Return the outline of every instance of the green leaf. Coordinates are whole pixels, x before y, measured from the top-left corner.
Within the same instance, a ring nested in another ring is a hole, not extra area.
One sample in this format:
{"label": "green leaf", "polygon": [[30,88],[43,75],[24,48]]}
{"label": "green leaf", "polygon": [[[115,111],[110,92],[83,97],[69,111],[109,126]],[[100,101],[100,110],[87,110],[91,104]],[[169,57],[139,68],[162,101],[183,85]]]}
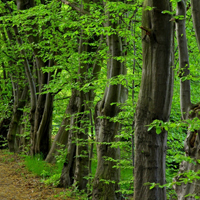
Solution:
{"label": "green leaf", "polygon": [[163,131],[162,130],[161,127],[156,127],[156,133],[159,134]]}

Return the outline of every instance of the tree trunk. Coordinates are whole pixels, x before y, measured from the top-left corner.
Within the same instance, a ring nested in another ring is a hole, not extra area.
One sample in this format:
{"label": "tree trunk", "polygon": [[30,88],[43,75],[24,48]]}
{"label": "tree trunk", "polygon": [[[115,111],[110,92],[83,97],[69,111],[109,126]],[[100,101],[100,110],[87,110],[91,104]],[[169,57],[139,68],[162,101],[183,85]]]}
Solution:
{"label": "tree trunk", "polygon": [[9,118],[6,118],[2,119],[2,120],[0,124],[0,149],[4,149],[8,147],[6,140],[7,140],[7,136],[9,128],[9,123],[10,125],[11,119]]}
{"label": "tree trunk", "polygon": [[49,93],[46,96],[45,106],[44,110],[40,124],[39,129],[38,127],[36,138],[35,153],[37,154],[42,153],[45,159],[49,152],[51,144],[52,119],[53,107],[53,95]]}
{"label": "tree trunk", "polygon": [[[181,20],[178,20],[176,24],[177,26],[177,38],[179,46],[179,59],[180,67],[182,74],[181,78],[181,89],[180,93],[181,99],[181,103],[182,119],[186,120],[189,119],[193,119],[196,117],[200,119],[200,103],[192,104],[190,98],[191,98],[190,93],[190,80],[182,80],[184,78],[190,73],[189,68],[189,58],[187,46],[187,42],[185,28],[185,19]],[[192,182],[184,183],[183,182],[179,185],[174,185],[174,188],[177,194],[179,200],[193,200],[197,199],[193,196],[200,196],[200,180],[194,179]],[[200,157],[199,151],[200,147],[200,130],[188,130],[186,139],[184,145],[186,156],[190,156],[194,161],[198,160]],[[200,2],[195,0],[191,0],[192,14],[195,31],[196,36],[199,49],[200,49],[200,28],[199,24],[200,8]],[[194,163],[190,163],[186,161],[184,161],[180,164],[179,173],[185,173],[188,171],[192,171],[196,173],[200,170],[200,166],[199,162]],[[186,1],[182,0],[182,1],[178,3],[177,15],[181,15],[186,16]],[[175,177],[174,181],[180,181],[180,178],[187,178],[186,176],[180,175]],[[189,194],[191,194],[189,197],[184,197]]]}
{"label": "tree trunk", "polygon": [[[89,89],[89,92],[80,91],[73,89],[71,98],[69,103],[68,108],[69,113],[67,114],[69,119],[65,122],[69,127],[67,132],[68,134],[68,151],[66,161],[63,168],[61,177],[60,182],[60,187],[68,187],[72,185],[72,184],[76,184],[79,190],[86,190],[87,186],[87,180],[83,177],[88,176],[89,172],[89,164],[88,139],[88,121],[90,121],[89,116],[86,112],[90,110],[91,103],[93,102],[95,97],[93,89]],[[84,66],[84,64],[80,63],[79,71],[80,79],[78,80],[82,88],[85,84],[84,79],[88,81],[92,79],[94,80],[98,78],[98,73],[101,68],[97,63],[89,64]],[[94,49],[90,49],[90,44],[84,46],[84,50],[89,53],[94,51]],[[87,73],[92,67],[92,76],[87,80]],[[80,56],[83,50],[79,50]],[[82,45],[82,41],[80,41],[80,45]],[[65,133],[63,131],[62,135]]]}
{"label": "tree trunk", "polygon": [[[143,185],[146,183],[158,183],[162,185],[165,184],[165,165],[166,151],[167,133],[164,129],[160,134],[157,134],[155,129],[148,130],[147,126],[155,120],[161,120],[165,122],[169,120],[172,99],[173,77],[171,62],[172,64],[172,57],[171,53],[173,50],[172,46],[173,42],[173,25],[170,21],[171,16],[168,14],[163,14],[162,11],[167,10],[171,10],[170,1],[166,0],[162,1],[158,0],[145,0],[143,5],[142,28],[143,62],[142,79],[140,91],[136,110],[135,121],[135,152],[134,185],[134,200],[166,200],[166,189],[157,187],[150,190],[148,185]],[[152,8],[150,11],[145,8],[148,6]]]}
{"label": "tree trunk", "polygon": [[199,21],[200,17],[200,1],[198,0],[191,0],[192,15],[194,27],[195,28],[195,32],[197,41],[197,43],[200,51],[200,25]]}
{"label": "tree trunk", "polygon": [[[18,147],[14,144],[18,144],[16,142],[16,135],[19,134],[19,128],[21,120],[21,116],[23,115],[23,111],[22,110],[24,107],[25,106],[28,93],[28,87],[26,86],[25,85],[22,94],[20,90],[18,90],[18,94],[15,96],[14,101],[14,105],[13,112],[10,125],[9,124],[9,129],[7,137],[8,141],[8,145],[10,152],[15,152],[17,151],[19,147]],[[17,88],[13,88],[14,91]],[[21,96],[20,97],[20,98],[17,97]]]}
{"label": "tree trunk", "polygon": [[[94,61],[91,63],[85,62],[87,56],[94,55],[90,53],[97,53],[99,46],[94,46],[93,44],[100,39],[95,35],[92,37],[90,37],[81,30],[81,36],[79,42],[79,47],[78,51],[79,55],[79,66],[78,73],[79,77],[76,81],[78,82],[80,86],[79,90],[74,91],[76,96],[72,97],[76,101],[72,102],[77,111],[72,114],[70,121],[70,128],[72,123],[75,128],[69,130],[68,147],[68,152],[66,161],[64,165],[60,181],[60,186],[69,187],[74,183],[79,190],[86,190],[88,181],[85,177],[89,175],[89,167],[90,163],[89,161],[88,138],[88,125],[90,125],[90,119],[89,114],[87,114],[90,110],[94,100],[95,94],[91,84],[92,80],[96,80],[99,72],[101,68],[97,61],[98,61],[98,57],[94,57]],[[84,4],[87,10],[89,10],[89,4],[90,0],[84,0]],[[88,91],[84,91],[84,86],[89,83]],[[76,138],[76,143],[73,142]]]}
{"label": "tree trunk", "polygon": [[[114,117],[119,113],[119,108],[116,104],[121,102],[123,98],[124,93],[122,85],[118,84],[113,85],[109,85],[106,89],[104,95],[103,100],[98,103],[95,110],[95,128],[97,144],[97,156],[98,160],[96,172],[93,184],[92,199],[95,200],[107,199],[112,200],[118,200],[122,198],[120,192],[116,192],[119,190],[120,170],[114,167],[116,165],[116,161],[120,158],[120,152],[119,148],[112,148],[112,143],[118,140],[114,137],[118,134],[119,124],[118,122],[113,122],[112,119]],[[126,71],[122,62],[115,58],[122,55],[122,43],[120,38],[117,33],[113,33],[107,37],[107,45],[109,46],[109,50],[108,54],[110,58],[108,59],[107,66],[108,71],[107,76],[108,80],[112,78],[116,78],[119,74],[124,74]],[[107,8],[107,4],[104,3],[106,14],[108,18],[104,26],[110,27],[114,30],[116,30],[118,24],[115,22],[110,22],[114,20],[113,19],[110,14]]]}
{"label": "tree trunk", "polygon": [[75,164],[76,146],[75,139],[75,135],[76,129],[74,128],[76,125],[76,123],[75,123],[78,110],[77,101],[78,101],[77,97],[78,91],[74,89],[72,92],[72,95],[69,104],[70,112],[68,118],[69,116],[69,122],[68,127],[66,127],[68,130],[68,141],[67,148],[68,150],[66,160],[64,164],[60,180],[59,186],[62,187],[71,187],[74,182]]}
{"label": "tree trunk", "polygon": [[72,93],[70,98],[69,103],[66,110],[63,120],[57,134],[52,145],[48,155],[46,159],[47,162],[51,163],[55,163],[56,161],[56,156],[59,156],[58,149],[59,151],[62,145],[63,145],[67,146],[68,142],[68,138],[70,130],[73,126],[73,124],[71,124],[70,125],[72,116],[76,114],[77,110],[76,100],[77,96],[76,97],[77,92],[76,90],[72,90]]}
{"label": "tree trunk", "polygon": [[[38,83],[34,82],[33,74],[29,66],[29,63],[27,59],[25,50],[21,50],[21,53],[24,57],[24,63],[26,74],[27,79],[28,79],[31,96],[31,111],[30,115],[31,131],[31,154],[34,155],[39,153],[43,154],[45,159],[50,149],[51,133],[52,116],[53,102],[53,94],[47,93],[43,95],[42,90],[45,84],[49,84],[51,77],[52,73],[43,73],[42,68],[47,65],[49,68],[55,64],[51,58],[46,62],[42,59],[40,54],[40,50],[36,44],[38,44],[42,38],[39,38],[38,32],[38,28],[37,24],[33,24],[30,31],[26,32],[30,44],[34,44],[33,49],[34,57],[36,61],[36,69],[38,73]],[[24,10],[35,6],[34,0],[31,0],[27,3],[21,0],[17,0],[17,10]],[[20,46],[24,43],[20,37],[16,37]],[[19,35],[18,32],[18,28],[14,25],[15,36]],[[37,91],[40,95],[37,95],[36,90],[36,85],[38,84],[39,91]],[[37,33],[35,36],[35,32]]]}

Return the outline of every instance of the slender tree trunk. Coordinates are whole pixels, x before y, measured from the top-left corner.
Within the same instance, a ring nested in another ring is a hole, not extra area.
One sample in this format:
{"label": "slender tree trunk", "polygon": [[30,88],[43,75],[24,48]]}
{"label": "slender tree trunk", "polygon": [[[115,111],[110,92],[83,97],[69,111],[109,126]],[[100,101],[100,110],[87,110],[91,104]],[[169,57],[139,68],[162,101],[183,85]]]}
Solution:
{"label": "slender tree trunk", "polygon": [[200,1],[196,0],[191,0],[192,15],[194,27],[195,28],[195,32],[197,41],[197,43],[200,51],[200,25],[199,21],[200,17]]}
{"label": "slender tree trunk", "polygon": [[[38,74],[38,83],[35,83],[33,77],[32,72],[30,69],[28,61],[26,58],[26,53],[23,49],[21,52],[25,59],[24,63],[26,74],[29,84],[31,95],[31,113],[30,117],[31,129],[31,154],[34,155],[38,153],[42,153],[45,159],[50,149],[51,133],[52,116],[53,102],[53,94],[48,93],[46,94],[42,94],[42,90],[45,84],[49,84],[51,77],[51,73],[43,73],[42,68],[47,65],[49,67],[54,66],[54,62],[51,58],[46,62],[44,62],[40,55],[40,50],[36,44],[39,44],[40,40],[39,35],[34,33],[38,31],[37,23],[30,26],[32,27],[31,31],[27,32],[28,38],[30,44],[34,44],[33,47],[33,52],[35,57],[36,63],[36,67]],[[16,0],[18,10],[24,10],[35,6],[34,0],[31,0],[27,3],[21,0]],[[20,46],[24,43],[20,37],[17,37],[17,40]],[[15,35],[18,36],[18,30],[16,26],[14,26]],[[36,84],[38,84],[39,91],[37,91],[39,93],[38,97],[36,94]]]}
{"label": "slender tree trunk", "polygon": [[50,144],[51,138],[52,121],[53,105],[53,95],[49,93],[46,95],[46,99],[44,111],[42,117],[39,128],[38,127],[37,133],[35,151],[36,155],[38,153],[42,153],[45,159],[48,154],[50,149],[51,143]]}
{"label": "slender tree trunk", "polygon": [[78,92],[78,91],[74,89],[72,92],[71,98],[69,104],[69,109],[70,109],[67,117],[69,117],[69,124],[66,124],[69,126],[66,126],[68,134],[68,142],[67,147],[68,151],[65,163],[64,164],[60,180],[60,182],[59,186],[62,187],[71,187],[74,182],[75,164],[76,147],[75,140],[75,135],[76,129],[74,128],[76,125],[76,123],[75,123],[78,110],[77,100]]}
{"label": "slender tree trunk", "polygon": [[[64,165],[60,181],[60,186],[68,187],[74,183],[79,190],[86,190],[88,181],[84,177],[88,176],[89,172],[89,167],[90,163],[89,161],[88,138],[88,126],[90,123],[90,118],[87,112],[89,112],[93,101],[95,96],[94,89],[89,88],[88,91],[84,91],[85,84],[90,83],[90,88],[92,80],[96,80],[98,76],[98,73],[101,69],[100,65],[96,62],[97,58],[94,58],[93,63],[86,63],[85,60],[86,60],[84,56],[88,56],[92,53],[97,52],[99,47],[96,47],[90,44],[95,42],[100,39],[94,35],[92,38],[88,37],[81,29],[81,36],[79,42],[79,49],[78,51],[80,56],[79,61],[79,68],[78,73],[79,77],[76,81],[78,82],[80,86],[79,91],[73,89],[74,93],[72,93],[71,100],[76,99],[73,103],[73,107],[77,109],[75,113],[73,110],[73,113],[68,113],[71,115],[70,124],[70,128],[72,123],[75,128],[68,130],[68,152],[65,164]],[[89,4],[90,0],[83,0],[86,10],[89,10]]]}
{"label": "slender tree trunk", "polygon": [[[87,184],[87,179],[83,178],[89,174],[89,162],[88,139],[88,124],[90,120],[88,114],[85,112],[89,111],[91,104],[94,100],[95,95],[93,89],[90,88],[88,92],[80,91],[73,89],[71,98],[68,107],[68,111],[65,125],[70,127],[67,127],[68,141],[68,152],[65,164],[64,165],[60,181],[60,186],[64,187],[68,187],[75,183],[79,190],[86,190]],[[83,87],[85,83],[84,80],[87,80],[87,73],[92,67],[92,77],[89,78],[94,80],[98,78],[98,73],[101,68],[97,63],[90,64],[86,66],[80,63],[79,73],[80,77],[79,82],[82,87]],[[95,49],[90,49],[90,45],[85,45],[84,48],[85,52],[91,52]],[[82,50],[79,51],[81,56]],[[80,41],[80,45],[82,45],[82,41]],[[64,132],[60,134],[64,135]]]}
{"label": "slender tree trunk", "polygon": [[9,125],[11,121],[11,119],[9,118],[6,118],[2,119],[2,120],[0,124],[0,149],[4,149],[8,147],[6,140],[7,140],[7,136],[9,129]]}
{"label": "slender tree trunk", "polygon": [[64,149],[66,148],[68,141],[68,130],[70,123],[70,119],[69,114],[70,116],[73,112],[72,113],[73,104],[75,100],[72,95],[69,102],[69,103],[65,112],[65,114],[62,122],[60,126],[57,134],[53,142],[50,150],[45,160],[46,162],[51,163],[56,163],[56,156],[58,156],[60,155],[59,150]]}
{"label": "slender tree trunk", "polygon": [[[95,128],[97,144],[97,156],[98,160],[96,172],[93,184],[92,199],[95,200],[107,199],[112,200],[117,200],[121,199],[121,194],[118,192],[119,188],[120,170],[114,167],[117,161],[120,157],[120,153],[119,148],[114,148],[110,145],[117,140],[115,137],[118,133],[119,123],[110,120],[114,117],[119,113],[119,109],[116,104],[121,102],[124,97],[124,93],[122,85],[117,84],[115,85],[109,85],[105,91],[103,100],[98,103],[95,110]],[[114,78],[121,74],[125,74],[124,64],[115,58],[122,55],[122,46],[121,38],[115,33],[107,36],[107,45],[109,46],[109,50],[108,54],[110,58],[108,59],[107,66],[108,72],[107,77],[109,81],[110,78]],[[105,26],[110,27],[114,30],[116,30],[118,24],[115,22],[111,22],[112,17],[107,9],[107,5],[108,4],[104,3],[107,19]]]}
{"label": "slender tree trunk", "polygon": [[[9,124],[9,129],[7,137],[8,141],[8,145],[10,152],[15,152],[17,151],[19,147],[18,147],[14,144],[18,144],[16,142],[16,135],[19,134],[19,128],[21,120],[21,116],[23,115],[23,111],[22,110],[24,107],[25,106],[28,93],[28,87],[26,86],[24,86],[24,89],[22,93],[21,94],[19,89],[18,92],[17,96],[22,96],[19,98],[14,98],[14,105],[13,112],[10,125]],[[14,90],[16,89],[14,88],[13,88]]]}
{"label": "slender tree trunk", "polygon": [[[150,190],[148,185],[144,183],[158,183],[162,185],[165,184],[165,166],[167,133],[164,129],[160,134],[156,134],[155,128],[149,131],[147,126],[155,120],[161,120],[165,122],[169,120],[171,106],[172,96],[173,81],[171,61],[172,59],[171,53],[173,50],[173,40],[172,27],[173,25],[170,21],[171,16],[168,14],[163,14],[162,11],[167,10],[171,10],[170,1],[166,0],[162,1],[158,0],[145,0],[143,5],[142,28],[143,63],[142,80],[135,116],[135,147],[134,190],[134,200],[166,200],[166,189],[157,187]],[[149,11],[145,8],[149,5],[153,9]]]}
{"label": "slender tree trunk", "polygon": [[[24,108],[27,99],[28,91],[28,87],[26,81],[21,80],[17,80],[16,75],[17,73],[19,77],[22,76],[24,73],[20,66],[18,66],[17,70],[12,72],[10,76],[12,81],[13,91],[14,100],[12,117],[11,120],[9,127],[8,134],[7,133],[8,145],[9,149],[11,152],[15,152],[17,151],[19,147],[16,144],[16,135],[19,134],[19,128],[21,120],[21,117],[23,113],[22,109]],[[7,27],[6,30],[8,38],[8,41],[12,46],[15,38],[15,37],[12,32],[10,27]],[[13,63],[11,60],[8,64],[13,65]],[[4,35],[3,33],[4,39],[6,41],[5,33]],[[18,57],[16,56],[12,55],[14,56],[12,57]],[[23,81],[24,83],[20,82]],[[19,39],[18,42],[20,42]]]}
{"label": "slender tree trunk", "polygon": [[[192,104],[190,98],[190,80],[182,80],[190,73],[189,68],[189,58],[187,46],[187,42],[185,28],[185,19],[181,20],[177,20],[176,24],[177,30],[177,37],[179,48],[179,59],[181,74],[180,73],[181,82],[181,86],[180,95],[181,103],[182,119],[186,120],[189,119],[193,119],[196,117],[200,119],[200,103]],[[197,179],[192,182],[184,183],[179,184],[181,185],[174,185],[174,188],[177,194],[179,200],[193,200],[197,199],[193,196],[200,196],[200,181]],[[200,146],[200,130],[196,130],[190,131],[188,130],[186,139],[184,145],[186,156],[190,156],[194,161],[198,160],[200,156],[199,152]],[[200,28],[199,24],[200,10],[200,2],[195,0],[191,0],[192,14],[195,31],[196,36],[199,49],[200,49]],[[180,164],[179,173],[184,173],[188,171],[192,171],[195,173],[200,170],[200,166],[199,162],[194,163],[190,163],[186,161],[184,161]],[[178,2],[177,15],[181,15],[186,16],[186,1],[182,0],[183,1]],[[175,178],[175,181],[180,181],[180,178],[183,178],[183,174]],[[192,196],[184,197],[189,194],[194,195]]]}
{"label": "slender tree trunk", "polygon": [[[177,38],[179,53],[179,77],[181,78],[180,81],[180,92],[181,108],[182,118],[183,120],[188,118],[189,111],[191,104],[190,84],[190,80],[183,80],[183,77],[185,77],[190,74],[189,67],[189,57],[188,52],[186,35],[185,26],[185,19],[181,19],[176,21]],[[186,4],[185,0],[183,0],[177,3],[177,16],[181,15],[182,16],[186,17]]]}

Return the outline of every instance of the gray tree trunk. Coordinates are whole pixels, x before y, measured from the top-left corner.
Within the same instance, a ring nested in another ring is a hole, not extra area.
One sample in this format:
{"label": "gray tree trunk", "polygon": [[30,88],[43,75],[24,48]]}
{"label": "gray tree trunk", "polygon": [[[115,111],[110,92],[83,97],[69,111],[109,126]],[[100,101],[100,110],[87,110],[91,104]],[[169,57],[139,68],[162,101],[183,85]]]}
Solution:
{"label": "gray tree trunk", "polygon": [[[74,115],[76,115],[77,111],[77,99],[76,101],[77,96],[77,92],[76,90],[72,90],[72,93],[70,98],[69,103],[66,110],[63,120],[57,134],[52,145],[48,155],[46,159],[47,162],[51,163],[55,163],[56,161],[56,156],[59,156],[58,150],[61,148],[61,145],[65,145],[66,148],[69,145],[68,140],[69,135],[73,132],[74,120]],[[71,140],[70,143],[72,142]],[[69,160],[68,158],[67,160]]]}
{"label": "gray tree trunk", "polygon": [[[74,89],[72,92],[71,98],[69,103],[69,107],[70,109],[67,117],[68,119],[68,123],[65,124],[67,129],[68,137],[67,149],[68,149],[66,160],[64,164],[60,180],[59,186],[62,187],[68,187],[72,186],[74,182],[75,167],[76,143],[76,129],[74,128],[76,125],[76,118],[78,110],[78,91]],[[62,135],[64,133],[63,131]]]}
{"label": "gray tree trunk", "polygon": [[65,112],[65,114],[62,122],[60,126],[57,134],[51,146],[51,148],[45,160],[46,162],[54,164],[56,163],[56,157],[60,155],[59,150],[63,149],[63,151],[66,147],[68,142],[68,130],[70,123],[70,117],[67,115],[71,115],[73,112],[72,113],[73,107],[74,99],[71,95],[70,101]]}
{"label": "gray tree trunk", "polygon": [[[166,189],[157,187],[150,190],[148,185],[143,185],[146,183],[158,183],[162,185],[165,184],[165,166],[167,133],[164,129],[160,134],[157,134],[155,129],[148,130],[147,126],[155,120],[161,120],[165,122],[169,120],[172,99],[173,75],[171,63],[173,58],[171,53],[173,50],[173,25],[170,21],[171,16],[168,14],[163,14],[162,11],[167,10],[171,10],[171,5],[169,0],[145,0],[143,5],[142,28],[141,26],[142,31],[143,63],[141,87],[137,104],[135,119],[135,147],[134,190],[134,200],[166,200]],[[147,5],[153,8],[150,11],[146,9]]]}
{"label": "gray tree trunk", "polygon": [[198,0],[191,0],[192,15],[194,27],[195,28],[195,32],[197,41],[197,43],[200,51],[200,25],[199,21],[200,17],[200,1]]}
{"label": "gray tree trunk", "polygon": [[[105,199],[114,200],[120,200],[121,196],[120,192],[116,192],[119,190],[120,170],[114,167],[116,163],[114,161],[120,159],[120,152],[118,148],[111,147],[112,142],[118,141],[115,137],[118,133],[119,127],[119,123],[110,120],[119,113],[119,107],[115,104],[123,102],[126,95],[124,95],[124,87],[118,83],[114,85],[110,85],[106,88],[103,99],[103,100],[97,103],[95,110],[95,128],[97,144],[97,156],[98,160],[96,172],[93,183],[92,200],[101,200]],[[121,74],[126,74],[126,70],[123,63],[115,58],[122,55],[122,45],[121,38],[116,34],[112,34],[107,37],[107,44],[109,48],[108,54],[110,57],[107,62],[107,69],[108,71],[107,76],[108,80],[116,77]],[[106,15],[108,17],[108,21],[105,24],[105,26],[110,27],[115,31],[118,24],[115,22],[111,22],[112,17],[107,9],[107,5],[108,4],[104,3]]]}
{"label": "gray tree trunk", "polygon": [[[13,95],[14,99],[13,110],[11,121],[9,127],[8,133],[7,135],[9,151],[14,152],[18,151],[19,146],[15,144],[17,144],[16,139],[16,135],[19,134],[19,128],[21,120],[21,117],[23,113],[22,109],[23,109],[26,103],[27,98],[28,94],[28,90],[27,81],[25,81],[18,78],[25,75],[24,74],[23,67],[22,69],[20,65],[19,67],[18,65],[17,70],[12,71],[10,74],[11,79],[13,88]],[[5,34],[2,34],[4,37],[5,42],[9,42],[12,46],[15,39],[16,39],[14,35],[11,30],[11,27],[7,27],[6,29],[7,37],[8,35],[8,40],[6,39]],[[13,64],[12,60],[8,63],[12,66]],[[16,56],[12,55],[14,56],[12,57],[18,57]]]}
{"label": "gray tree trunk", "polygon": [[[38,153],[42,153],[45,159],[50,149],[51,133],[52,116],[53,102],[53,94],[48,93],[46,94],[42,94],[42,90],[45,84],[49,84],[51,77],[51,73],[43,73],[42,70],[43,67],[46,66],[50,67],[54,65],[54,61],[50,59],[46,62],[44,62],[40,55],[40,49],[38,49],[37,45],[33,45],[33,52],[35,57],[36,63],[36,69],[38,77],[34,80],[32,72],[30,68],[29,63],[26,57],[26,52],[22,49],[21,53],[24,57],[24,63],[26,74],[27,79],[28,79],[31,96],[31,110],[30,115],[31,131],[31,154],[34,155]],[[42,38],[39,38],[38,34],[34,35],[38,28],[36,24],[31,26],[31,31],[27,32],[28,38],[30,44],[38,44]],[[16,0],[18,10],[24,10],[35,6],[34,0],[31,0],[27,3],[22,0]],[[20,45],[24,44],[20,37],[16,37],[19,44]],[[18,35],[18,28],[14,25],[14,31],[16,36]],[[38,91],[36,91],[36,85],[38,85]],[[39,82],[34,82],[37,80]],[[39,93],[37,96],[37,92]]]}
{"label": "gray tree trunk", "polygon": [[[76,184],[79,190],[86,190],[88,181],[83,177],[88,176],[89,172],[89,166],[90,162],[89,162],[88,139],[88,126],[90,123],[90,117],[86,112],[90,111],[95,95],[93,89],[89,89],[86,93],[80,89],[80,91],[73,89],[72,94],[69,105],[68,104],[69,109],[69,113],[67,113],[68,119],[65,124],[69,126],[67,133],[68,135],[68,146],[67,144],[68,152],[66,160],[63,168],[61,177],[60,182],[60,186],[64,187],[68,187],[72,185],[72,184]],[[95,80],[98,78],[98,74],[101,68],[100,65],[95,62],[92,64],[86,64],[80,59],[78,75],[79,73],[79,78],[77,81],[80,83],[80,87],[83,87],[86,83],[85,80],[90,83],[90,80]],[[90,43],[94,42],[94,39],[88,40],[84,40],[80,39],[79,50],[79,54],[84,53],[90,53],[98,50],[95,47],[90,46]],[[92,69],[91,77],[87,77],[87,73]],[[61,134],[62,135],[64,134],[64,130]],[[83,42],[88,43],[87,45]]]}
{"label": "gray tree trunk", "polygon": [[[22,109],[23,109],[26,103],[26,101],[28,93],[28,87],[26,86],[24,86],[24,88],[22,92],[19,90],[17,96],[15,96],[14,101],[13,112],[11,120],[9,127],[7,138],[8,139],[8,143],[9,151],[12,152],[17,152],[17,151],[19,147],[14,145],[16,144],[16,135],[19,134],[19,128],[21,120],[21,117],[23,113]],[[13,88],[14,90],[17,88]]]}
{"label": "gray tree trunk", "polygon": [[[189,68],[189,57],[188,53],[186,36],[185,27],[185,19],[183,20],[178,20],[176,24],[177,28],[177,36],[179,47],[179,59],[181,74],[181,92],[180,90],[181,103],[182,119],[186,120],[188,119],[192,119],[196,117],[200,119],[200,114],[199,116],[200,108],[200,103],[192,104],[190,98],[190,80],[183,81],[182,78],[185,78],[190,73]],[[190,156],[194,161],[200,158],[199,150],[200,148],[200,130],[194,130],[189,132],[188,130],[186,139],[184,145],[186,156]],[[178,200],[194,200],[197,199],[193,196],[184,197],[189,194],[197,196],[200,196],[200,182],[198,179],[191,181],[193,182],[183,183],[180,185],[173,185],[178,197]],[[200,10],[200,1],[196,0],[191,0],[192,14],[193,21],[197,42],[199,48],[200,50],[200,28],[199,24]],[[197,172],[200,170],[200,165],[197,161],[196,164],[191,163],[184,161],[180,164],[179,173],[184,173],[188,171],[192,171]],[[181,15],[186,16],[186,1],[182,0],[182,1],[178,3],[177,15]],[[180,175],[175,178],[175,181],[178,181],[185,176]]]}

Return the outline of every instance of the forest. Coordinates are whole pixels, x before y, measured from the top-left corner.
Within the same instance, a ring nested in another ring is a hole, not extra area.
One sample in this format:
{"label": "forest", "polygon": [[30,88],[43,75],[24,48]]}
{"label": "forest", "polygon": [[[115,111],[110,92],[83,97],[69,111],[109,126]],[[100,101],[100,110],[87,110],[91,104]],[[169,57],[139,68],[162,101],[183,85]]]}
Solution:
{"label": "forest", "polygon": [[120,200],[124,199],[145,200],[191,200],[200,199],[200,136],[200,104],[198,87],[200,83],[200,0],[26,0],[0,0],[0,134],[0,148],[25,157],[31,159],[39,160],[59,167],[55,173],[45,175],[45,182],[56,187],[71,188],[82,193],[85,199],[100,200]]}

